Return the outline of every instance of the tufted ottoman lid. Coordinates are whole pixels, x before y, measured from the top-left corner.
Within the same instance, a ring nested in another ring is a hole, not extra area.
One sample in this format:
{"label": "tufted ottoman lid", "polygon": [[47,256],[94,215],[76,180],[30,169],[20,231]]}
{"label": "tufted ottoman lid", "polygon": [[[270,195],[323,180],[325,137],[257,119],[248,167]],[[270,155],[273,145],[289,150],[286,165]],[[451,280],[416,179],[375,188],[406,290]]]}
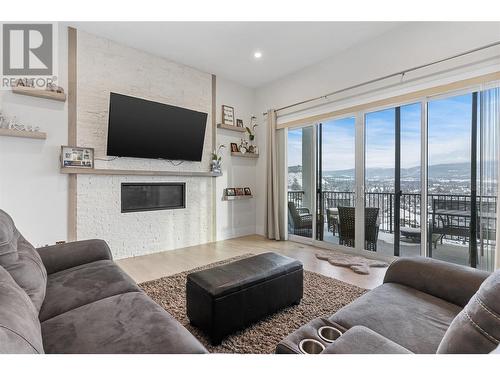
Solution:
{"label": "tufted ottoman lid", "polygon": [[302,269],[302,262],[273,252],[268,252],[219,266],[213,268],[192,273],[187,276],[188,283],[195,283],[213,297],[221,297],[240,290],[271,279]]}

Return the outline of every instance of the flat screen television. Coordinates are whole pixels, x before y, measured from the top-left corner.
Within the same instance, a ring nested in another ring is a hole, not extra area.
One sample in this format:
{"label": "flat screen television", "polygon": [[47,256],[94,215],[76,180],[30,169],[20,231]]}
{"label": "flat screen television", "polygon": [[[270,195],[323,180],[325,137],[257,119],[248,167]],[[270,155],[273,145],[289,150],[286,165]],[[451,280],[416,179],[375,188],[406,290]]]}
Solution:
{"label": "flat screen television", "polygon": [[200,112],[111,92],[110,97],[107,145],[107,156],[194,161],[201,161],[202,157],[207,118],[207,113]]}

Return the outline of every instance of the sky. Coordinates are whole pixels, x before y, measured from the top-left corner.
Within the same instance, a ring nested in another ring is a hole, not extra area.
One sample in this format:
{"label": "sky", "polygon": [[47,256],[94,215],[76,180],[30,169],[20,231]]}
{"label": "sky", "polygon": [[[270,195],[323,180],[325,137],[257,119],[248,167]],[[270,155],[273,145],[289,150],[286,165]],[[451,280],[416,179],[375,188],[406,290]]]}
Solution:
{"label": "sky", "polygon": [[[466,162],[470,161],[470,137],[472,94],[430,101],[428,108],[428,139],[429,165]],[[394,162],[395,132],[394,127],[395,109],[388,109],[367,114],[365,119],[366,127],[365,131],[366,163],[366,168],[394,168]],[[355,122],[354,118],[339,119],[323,122],[323,168],[328,171],[348,169],[354,168]],[[402,168],[418,167],[420,163],[420,120],[421,114],[420,103],[401,106],[401,158]],[[288,131],[288,166],[301,165],[302,141],[301,128]]]}

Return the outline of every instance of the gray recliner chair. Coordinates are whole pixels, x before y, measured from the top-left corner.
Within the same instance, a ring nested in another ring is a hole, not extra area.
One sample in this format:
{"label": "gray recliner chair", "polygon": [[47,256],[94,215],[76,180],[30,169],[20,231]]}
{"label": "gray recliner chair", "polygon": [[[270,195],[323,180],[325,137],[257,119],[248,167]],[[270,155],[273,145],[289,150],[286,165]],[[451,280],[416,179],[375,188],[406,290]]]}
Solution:
{"label": "gray recliner chair", "polygon": [[323,354],[355,354],[464,353],[491,353],[499,350],[500,338],[500,269],[492,274],[486,272],[427,258],[399,258],[391,264],[387,271],[382,285],[370,291],[326,319],[316,319],[290,335],[277,346],[277,353],[299,353],[298,343],[308,337],[322,342],[317,333],[317,326],[330,325],[342,331],[342,335],[332,343],[323,342],[324,347]]}

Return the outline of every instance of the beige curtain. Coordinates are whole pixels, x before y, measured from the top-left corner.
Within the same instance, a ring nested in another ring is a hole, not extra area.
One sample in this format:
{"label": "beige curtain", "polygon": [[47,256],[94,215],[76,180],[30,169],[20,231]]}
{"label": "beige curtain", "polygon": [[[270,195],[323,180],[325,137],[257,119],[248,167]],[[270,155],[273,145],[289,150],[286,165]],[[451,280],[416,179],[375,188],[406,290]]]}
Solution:
{"label": "beige curtain", "polygon": [[276,126],[277,116],[275,110],[268,110],[267,115],[267,160],[266,177],[267,183],[266,196],[267,200],[266,215],[266,236],[270,239],[280,240],[279,211],[279,197],[278,174],[278,161],[277,154],[276,131]]}

